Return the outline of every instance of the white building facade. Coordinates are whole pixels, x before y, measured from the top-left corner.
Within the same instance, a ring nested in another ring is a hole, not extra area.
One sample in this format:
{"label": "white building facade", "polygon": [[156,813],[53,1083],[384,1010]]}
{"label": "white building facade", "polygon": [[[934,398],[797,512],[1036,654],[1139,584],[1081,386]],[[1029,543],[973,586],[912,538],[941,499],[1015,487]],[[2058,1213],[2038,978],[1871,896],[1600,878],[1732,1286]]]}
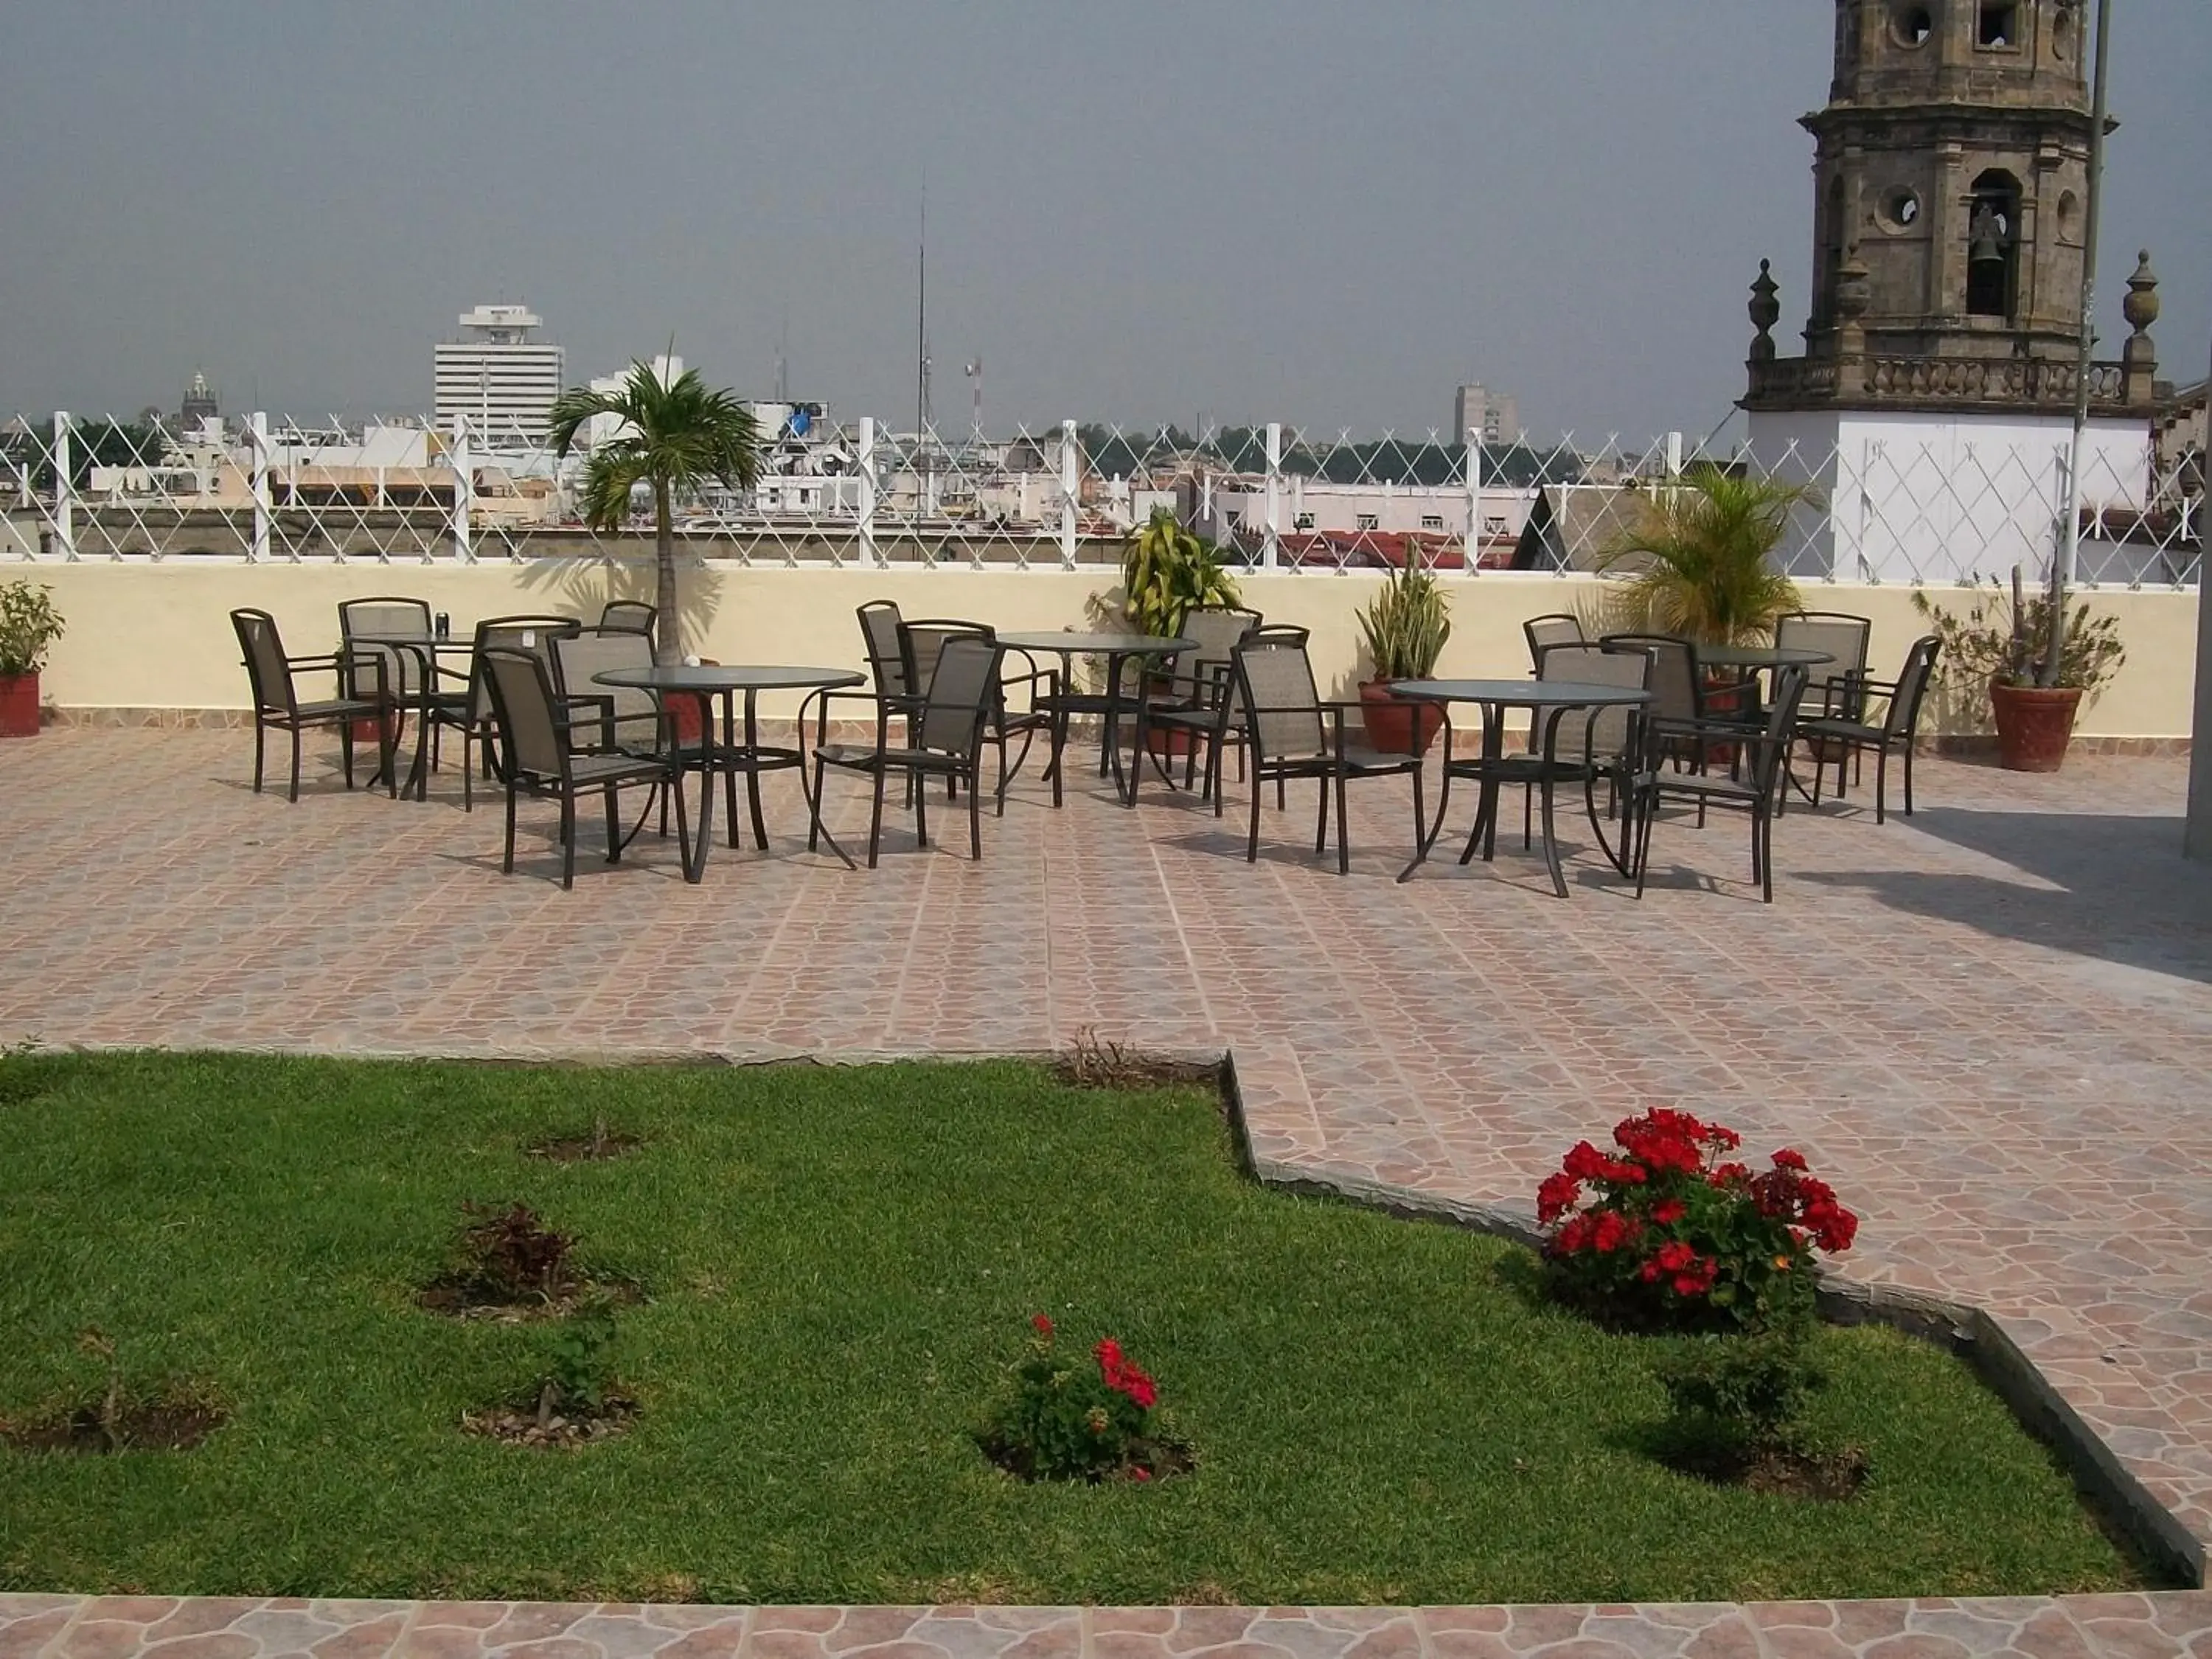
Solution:
{"label": "white building facade", "polygon": [[454,433],[457,422],[465,422],[473,447],[494,451],[527,448],[544,442],[551,407],[562,388],[563,359],[561,347],[532,338],[543,319],[521,305],[478,305],[458,319],[465,337],[434,347],[434,419],[441,432]]}

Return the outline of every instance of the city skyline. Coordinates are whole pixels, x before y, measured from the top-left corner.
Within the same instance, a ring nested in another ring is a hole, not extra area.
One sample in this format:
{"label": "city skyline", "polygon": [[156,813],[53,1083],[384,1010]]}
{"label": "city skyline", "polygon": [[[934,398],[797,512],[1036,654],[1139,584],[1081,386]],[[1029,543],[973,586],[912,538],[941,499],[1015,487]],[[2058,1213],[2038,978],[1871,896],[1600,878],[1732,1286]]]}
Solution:
{"label": "city skyline", "polygon": [[[1515,395],[1531,434],[1705,428],[1742,392],[1746,287],[1765,256],[1783,284],[1781,335],[1794,338],[1808,300],[1811,143],[1794,118],[1826,97],[1832,10],[1823,0],[1704,0],[1692,10],[1498,3],[1457,12],[1222,5],[1195,13],[1135,3],[1072,19],[984,3],[941,15],[822,9],[768,20],[667,3],[623,12],[392,6],[368,20],[216,6],[178,35],[148,6],[57,8],[19,18],[0,85],[0,125],[17,161],[0,184],[9,305],[0,327],[0,413],[172,407],[195,368],[208,373],[226,406],[300,414],[428,411],[431,351],[463,307],[494,299],[530,303],[576,380],[674,345],[714,382],[766,398],[787,351],[793,394],[904,424],[914,409],[915,242],[925,173],[930,206],[930,325],[939,424],[967,428],[966,360],[989,363],[984,419],[996,431],[1072,418],[1138,425],[1272,420],[1361,433],[1448,428],[1455,388],[1474,380]],[[2201,378],[2212,305],[2212,235],[2202,208],[2202,72],[2212,60],[2212,9],[2196,0],[2118,0],[2100,304],[2100,356],[2117,351],[2123,279],[2146,244],[2161,276],[2160,375]],[[100,75],[32,75],[32,68],[97,59]]]}

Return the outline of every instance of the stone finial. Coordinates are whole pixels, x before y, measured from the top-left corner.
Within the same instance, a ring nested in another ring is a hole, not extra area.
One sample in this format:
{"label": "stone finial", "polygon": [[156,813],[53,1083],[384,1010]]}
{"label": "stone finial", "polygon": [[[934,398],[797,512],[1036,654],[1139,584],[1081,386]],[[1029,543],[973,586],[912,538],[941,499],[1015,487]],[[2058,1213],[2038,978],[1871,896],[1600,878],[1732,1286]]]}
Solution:
{"label": "stone finial", "polygon": [[1778,297],[1778,287],[1771,276],[1771,260],[1761,258],[1759,275],[1751,286],[1752,297],[1747,312],[1756,331],[1750,354],[1753,362],[1771,362],[1776,357],[1777,348],[1770,331],[1780,318],[1781,311]]}
{"label": "stone finial", "polygon": [[2127,283],[2129,291],[2123,305],[2123,314],[2133,331],[2123,347],[2124,397],[2130,406],[2145,407],[2155,398],[2156,349],[2148,331],[2160,314],[2160,304],[2156,290],[2157,279],[2152,270],[2148,250],[2141,250],[2137,267]]}
{"label": "stone finial", "polygon": [[2158,280],[2151,267],[2149,252],[2140,249],[2138,265],[2127,283],[2129,292],[2123,307],[2124,315],[2136,336],[2144,336],[2160,314],[2160,301],[2156,291]]}

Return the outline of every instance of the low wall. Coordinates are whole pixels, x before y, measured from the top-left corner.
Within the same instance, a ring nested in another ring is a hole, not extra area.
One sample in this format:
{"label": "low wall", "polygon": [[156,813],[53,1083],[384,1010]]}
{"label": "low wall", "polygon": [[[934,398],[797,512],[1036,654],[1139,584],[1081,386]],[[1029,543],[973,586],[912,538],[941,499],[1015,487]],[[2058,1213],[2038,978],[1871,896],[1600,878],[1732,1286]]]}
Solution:
{"label": "low wall", "polygon": [[[64,711],[245,710],[249,697],[227,612],[241,605],[270,611],[295,654],[332,648],[340,599],[403,592],[451,615],[456,637],[482,617],[541,611],[594,618],[605,599],[649,592],[649,568],[550,560],[466,565],[0,563],[0,580],[21,576],[49,585],[68,625],[43,678],[45,699]],[[721,660],[865,667],[854,608],[869,599],[895,599],[909,617],[962,617],[1018,630],[1091,629],[1097,602],[1113,592],[1107,572],[945,568],[873,570],[702,564],[682,571],[686,649]],[[2104,591],[2087,596],[2094,608],[2118,617],[2129,658],[2114,684],[2084,709],[2078,731],[2086,738],[2181,740],[2191,731],[2197,596],[2193,592]],[[1571,610],[1598,621],[1613,586],[1595,577],[1447,574],[1454,627],[1439,674],[1519,676],[1528,669],[1522,622],[1534,615]],[[1245,574],[1243,599],[1273,620],[1309,627],[1316,670],[1325,688],[1349,696],[1362,667],[1354,612],[1382,580],[1378,572]],[[1923,626],[1906,587],[1814,585],[1805,589],[1808,607],[1863,614],[1874,621],[1870,659],[1876,673],[1892,673]],[[1955,734],[1981,729],[1986,700],[1972,694],[1936,698],[1926,729]],[[763,698],[764,714],[787,714],[796,703]]]}

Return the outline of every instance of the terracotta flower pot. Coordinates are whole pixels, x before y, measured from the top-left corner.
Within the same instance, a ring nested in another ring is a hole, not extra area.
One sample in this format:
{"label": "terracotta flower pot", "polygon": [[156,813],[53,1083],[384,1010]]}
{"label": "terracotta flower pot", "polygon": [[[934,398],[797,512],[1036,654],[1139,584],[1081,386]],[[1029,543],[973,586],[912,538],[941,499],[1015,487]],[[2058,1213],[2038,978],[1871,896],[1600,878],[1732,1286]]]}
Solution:
{"label": "terracotta flower pot", "polygon": [[2070,738],[2082,692],[2079,688],[2019,686],[1991,683],[1990,697],[1997,732],[2000,763],[2004,769],[2027,772],[2056,772],[2061,768]]}
{"label": "terracotta flower pot", "polygon": [[35,737],[40,732],[40,680],[37,672],[18,675],[0,675],[0,738]]}
{"label": "terracotta flower pot", "polygon": [[1389,680],[1361,683],[1359,689],[1363,719],[1370,744],[1380,753],[1425,754],[1443,723],[1445,710],[1441,704],[1406,700],[1393,696]]}

